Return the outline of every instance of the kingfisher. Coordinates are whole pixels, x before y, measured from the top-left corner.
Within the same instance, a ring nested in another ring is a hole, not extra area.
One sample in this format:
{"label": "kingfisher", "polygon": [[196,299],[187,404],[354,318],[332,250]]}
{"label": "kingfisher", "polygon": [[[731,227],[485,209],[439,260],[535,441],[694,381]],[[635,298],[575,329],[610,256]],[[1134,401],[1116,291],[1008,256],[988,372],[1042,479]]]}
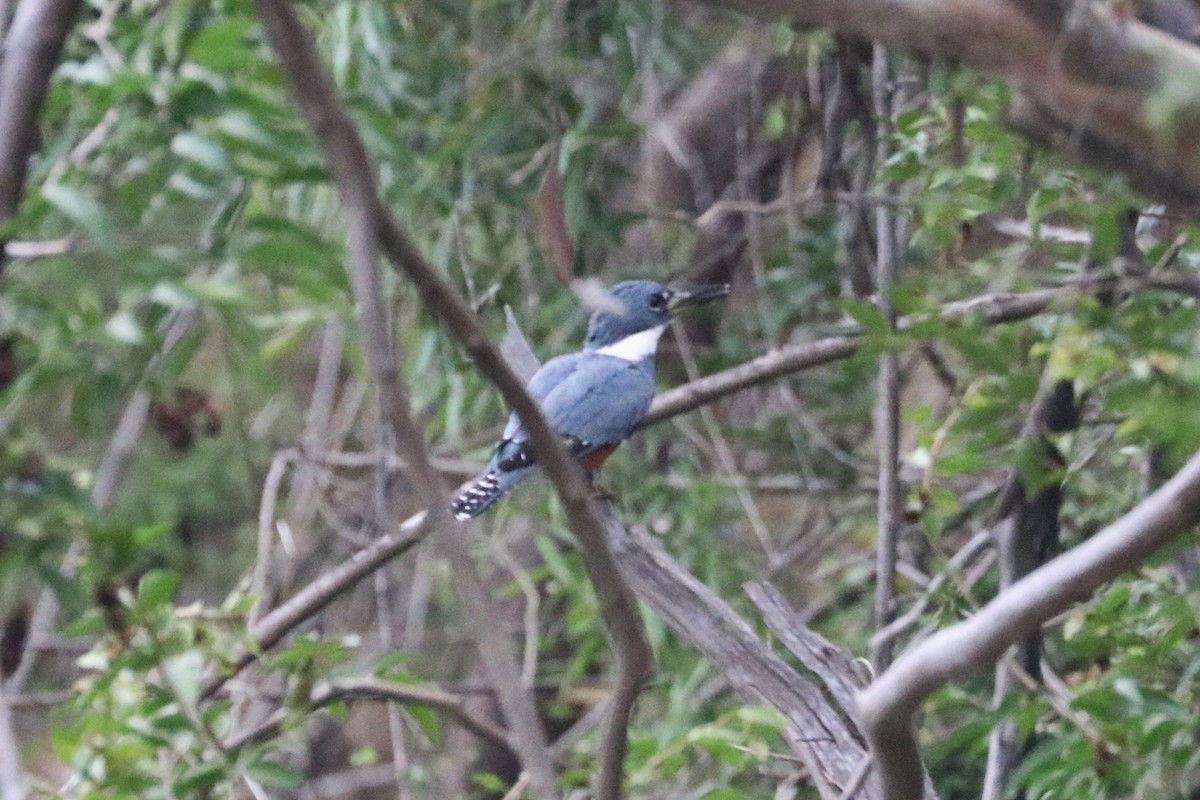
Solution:
{"label": "kingfisher", "polygon": [[[659,339],[676,313],[684,308],[720,298],[729,292],[728,284],[673,289],[652,280],[632,280],[616,284],[609,292],[616,305],[596,311],[590,318],[584,346],[581,352],[562,355],[547,361],[531,378],[526,388],[552,428],[562,436],[569,454],[591,473],[597,471],[622,441],[629,437],[648,410],[656,390],[654,360]],[[534,474],[535,456],[527,434],[515,413],[510,418],[488,466],[450,505],[457,520],[466,520],[479,516],[517,485]]]}

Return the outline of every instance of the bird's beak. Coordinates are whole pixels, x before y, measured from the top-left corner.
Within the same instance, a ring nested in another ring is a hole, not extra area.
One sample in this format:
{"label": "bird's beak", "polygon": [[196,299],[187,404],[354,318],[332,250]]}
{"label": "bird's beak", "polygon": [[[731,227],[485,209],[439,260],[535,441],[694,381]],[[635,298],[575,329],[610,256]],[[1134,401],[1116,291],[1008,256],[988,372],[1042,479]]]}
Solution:
{"label": "bird's beak", "polygon": [[667,300],[667,309],[669,313],[674,314],[686,307],[697,305],[719,299],[727,295],[730,289],[729,284],[718,284],[680,289],[673,289],[671,297]]}

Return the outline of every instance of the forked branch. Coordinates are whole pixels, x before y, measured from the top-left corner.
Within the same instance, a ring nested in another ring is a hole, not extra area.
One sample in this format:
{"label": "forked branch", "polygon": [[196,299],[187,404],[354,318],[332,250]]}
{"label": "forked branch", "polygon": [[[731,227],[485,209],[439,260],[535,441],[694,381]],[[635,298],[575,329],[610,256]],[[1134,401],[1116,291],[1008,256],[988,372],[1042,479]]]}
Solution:
{"label": "forked branch", "polygon": [[922,763],[914,731],[914,717],[927,697],[939,687],[997,661],[1008,647],[1035,631],[1047,621],[1090,596],[1105,583],[1143,562],[1158,548],[1200,522],[1200,454],[1195,455],[1168,483],[1100,533],[1037,569],[1001,593],[973,617],[937,633],[907,653],[858,696],[859,713],[883,780],[886,800],[921,800],[924,790]]}

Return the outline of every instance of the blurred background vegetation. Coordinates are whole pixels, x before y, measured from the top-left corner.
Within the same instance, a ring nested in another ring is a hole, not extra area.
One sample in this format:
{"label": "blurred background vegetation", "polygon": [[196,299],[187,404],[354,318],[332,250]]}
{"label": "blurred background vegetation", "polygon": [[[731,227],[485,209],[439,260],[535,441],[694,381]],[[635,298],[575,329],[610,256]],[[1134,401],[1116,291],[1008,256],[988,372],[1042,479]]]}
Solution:
{"label": "blurred background vegetation", "polygon": [[[872,298],[874,212],[885,191],[906,243],[893,303],[902,314],[922,314],[956,299],[1045,288],[1087,275],[1161,270],[1191,276],[1200,265],[1192,216],[1139,198],[1116,177],[1082,169],[1005,128],[1009,88],[949,65],[896,57],[890,120],[872,116],[869,45],[796,25],[755,23],[711,5],[660,0],[323,0],[298,4],[375,163],[383,197],[429,259],[467,296],[498,340],[509,305],[542,359],[578,347],[586,320],[570,287],[577,278],[731,281],[730,303],[666,337],[658,363],[663,387],[733,366],[778,347],[862,327],[865,347],[854,357],[739,393],[643,431],[610,461],[604,481],[624,519],[651,529],[677,559],[752,620],[743,582],[771,579],[833,643],[865,656],[870,636],[878,447],[872,425],[879,353],[898,352],[902,370],[902,551],[898,611],[907,610],[965,542],[994,526],[993,509],[1013,473],[1030,493],[1061,486],[1058,552],[1117,518],[1200,446],[1196,299],[1167,291],[1079,295],[1030,320],[1004,325],[929,322],[905,334],[888,333]],[[0,280],[0,652],[16,738],[35,797],[501,797],[516,779],[513,761],[424,707],[359,703],[310,712],[307,691],[324,678],[370,675],[460,692],[481,715],[495,712],[454,595],[454,575],[431,546],[397,560],[309,623],[228,698],[201,700],[204,672],[233,654],[250,612],[262,497],[275,459],[285,463],[265,513],[274,546],[263,589],[274,605],[371,538],[375,418],[345,272],[344,222],[321,153],[294,108],[250,5],[242,0],[96,0],[85,6],[50,86],[24,204],[5,230],[12,255]],[[1200,598],[1194,536],[1048,628],[1045,680],[993,707],[991,675],[940,692],[920,728],[931,774],[942,798],[978,797],[991,728],[1012,717],[1026,747],[1009,792],[1044,798],[1192,797],[1200,783]],[[658,668],[637,709],[627,770],[630,797],[724,800],[818,796],[790,754],[775,713],[744,702],[717,670],[646,612]],[[595,598],[551,492],[541,485],[521,490],[465,538],[494,591],[496,622],[512,632],[551,734],[563,731],[606,696],[608,656]],[[496,394],[403,282],[389,275],[385,293],[416,416],[449,486],[479,468],[506,415]],[[900,647],[970,613],[998,590],[994,551],[985,548],[938,585]],[[135,457],[111,498],[96,494],[104,456],[122,415],[143,391],[150,402]],[[1066,381],[1073,390],[1078,423],[1045,436],[1045,452],[1020,436],[1042,385]],[[568,750],[563,789],[586,787],[600,738],[593,729]],[[279,734],[238,748],[213,749],[279,707],[288,710]],[[397,470],[388,486],[397,519],[422,507]]]}

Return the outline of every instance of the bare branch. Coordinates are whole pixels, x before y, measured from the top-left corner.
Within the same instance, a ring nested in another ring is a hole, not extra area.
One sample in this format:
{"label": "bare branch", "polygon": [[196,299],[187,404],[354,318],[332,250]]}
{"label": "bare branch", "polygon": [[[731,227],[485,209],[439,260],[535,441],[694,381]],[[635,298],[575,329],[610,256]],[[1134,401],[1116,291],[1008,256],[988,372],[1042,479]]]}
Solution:
{"label": "bare branch", "polygon": [[[513,750],[508,733],[488,720],[475,715],[468,710],[464,696],[434,688],[401,684],[373,677],[363,677],[337,680],[315,689],[311,702],[312,709],[320,708],[341,700],[372,700],[428,707],[445,714],[473,734],[501,748]],[[286,710],[280,710],[263,723],[228,742],[226,749],[231,750],[278,735],[287,716]]]}
{"label": "bare branch", "polygon": [[0,800],[25,800],[28,790],[28,782],[21,764],[21,752],[15,735],[9,697],[4,688],[0,685]]}
{"label": "bare branch", "polygon": [[1036,109],[1053,112],[1040,122],[1060,146],[1070,139],[1076,153],[1089,161],[1124,172],[1139,189],[1171,201],[1195,202],[1200,196],[1200,166],[1192,146],[1200,133],[1193,110],[1200,101],[1200,48],[1117,13],[1109,3],[1038,3],[990,0],[725,0],[725,4],[762,17],[785,17],[800,23],[827,25],[838,32],[925,55],[950,59],[1009,79]]}
{"label": "bare branch", "polygon": [[586,568],[600,598],[606,626],[617,653],[618,675],[611,722],[605,737],[598,780],[598,796],[604,800],[620,797],[629,716],[637,695],[650,670],[652,657],[635,601],[607,551],[604,530],[589,504],[590,492],[579,466],[572,461],[517,377],[490,342],[471,309],[437,271],[426,262],[378,198],[373,172],[362,143],[321,65],[313,44],[285,0],[257,0],[256,9],[293,88],[295,100],[321,142],[349,215],[362,215],[361,224],[370,225],[380,247],[395,267],[411,279],[427,308],[440,317],[452,334],[459,339],[480,370],[492,380],[529,433],[537,458],[558,493],[571,529],[580,542]]}
{"label": "bare branch", "polygon": [[[3,41],[3,58],[0,62],[0,222],[10,220],[15,214],[23,197],[28,161],[37,145],[37,121],[47,90],[50,77],[57,65],[60,52],[80,6],[79,0],[23,0],[17,8],[7,35]],[[3,269],[4,251],[0,251],[0,273]]]}
{"label": "bare branch", "polygon": [[[879,488],[877,496],[876,582],[874,604],[874,623],[876,630],[886,627],[893,615],[899,526],[900,492],[899,469],[900,403],[900,369],[898,353],[886,351],[879,356],[878,389],[874,425],[879,451]],[[881,204],[875,207],[876,249],[876,284],[881,311],[890,332],[896,329],[897,315],[889,295],[896,282],[900,258],[896,216],[888,206]],[[891,89],[892,75],[887,50],[877,43],[873,49],[872,81],[875,116],[876,158],[877,169],[881,169],[889,157],[892,107]],[[871,659],[876,670],[886,669],[893,657],[890,642],[885,641],[871,650]],[[885,194],[891,194],[890,187],[884,187]]]}
{"label": "bare branch", "polygon": [[[823,338],[785,346],[739,365],[664,392],[657,397],[639,427],[645,427],[694,409],[727,395],[795,373],[848,358],[858,352],[862,345],[861,332],[857,327],[850,334]],[[995,293],[945,304],[935,315],[949,323],[977,317],[982,324],[995,325],[1027,319],[1050,311],[1058,304],[1091,292],[1162,290],[1191,297],[1200,297],[1200,282],[1188,276],[1152,274],[1142,278],[1121,279],[1114,276],[1099,276],[1086,278],[1067,286],[1021,293]],[[900,318],[896,327],[901,331],[909,330],[930,318],[927,313]]]}
{"label": "bare branch", "polygon": [[207,681],[201,696],[210,697],[227,681],[257,659],[259,655],[279,643],[285,635],[384,564],[420,543],[429,532],[428,513],[423,510],[402,523],[396,531],[383,534],[339,565],[307,585],[287,601],[262,617],[249,631],[251,644],[237,656],[228,670]]}
{"label": "bare branch", "polygon": [[743,587],[749,597],[758,609],[768,627],[779,637],[782,644],[798,658],[805,668],[819,677],[843,714],[850,719],[855,719],[857,714],[854,699],[855,693],[865,687],[865,680],[855,680],[865,673],[864,666],[849,653],[838,648],[802,624],[802,617],[786,600],[777,588],[767,583],[750,582]]}
{"label": "bare branch", "polygon": [[939,687],[996,661],[1011,645],[1075,603],[1089,598],[1100,586],[1141,563],[1158,548],[1200,521],[1200,454],[1196,455],[1165,485],[1117,521],[1087,541],[1042,566],[1001,593],[973,617],[941,631],[907,653],[857,697],[860,715],[884,782],[886,800],[918,800],[924,791],[923,773],[912,720],[926,698]]}
{"label": "bare branch", "polygon": [[[787,721],[789,738],[824,800],[836,800],[853,779],[867,751],[857,728],[846,711],[832,705],[820,688],[793,670],[757,637],[749,625],[721,598],[671,558],[653,536],[637,529],[628,529],[611,513],[606,520],[610,544],[623,572],[640,597],[655,610],[678,635],[700,650],[743,695],[776,708]],[[877,779],[869,778],[858,796],[871,800],[882,797]],[[818,673],[823,680],[833,681],[833,676],[825,670]]]}

